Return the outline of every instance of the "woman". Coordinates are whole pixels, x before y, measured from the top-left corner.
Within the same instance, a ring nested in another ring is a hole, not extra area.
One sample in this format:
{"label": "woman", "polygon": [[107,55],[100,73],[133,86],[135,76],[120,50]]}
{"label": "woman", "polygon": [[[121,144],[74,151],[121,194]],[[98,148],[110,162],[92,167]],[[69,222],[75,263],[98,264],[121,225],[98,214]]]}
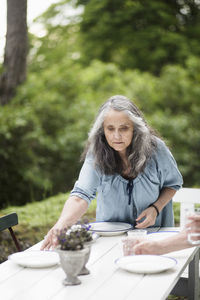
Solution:
{"label": "woman", "polygon": [[96,221],[113,221],[126,222],[134,224],[136,228],[145,228],[151,226],[173,226],[173,212],[171,199],[175,193],[182,185],[182,177],[177,168],[175,160],[163,141],[157,137],[153,130],[148,126],[141,113],[135,105],[127,98],[121,95],[117,95],[112,97],[102,105],[88,137],[88,142],[83,156],[85,160],[79,175],[78,181],[76,182],[68,200],[65,204],[63,210],[59,219],[52,229],[48,233],[42,246],[42,249],[47,249],[55,246],[55,242],[53,238],[55,230],[59,230],[76,222],[86,211],[91,200],[95,198],[97,193],[97,200]]}

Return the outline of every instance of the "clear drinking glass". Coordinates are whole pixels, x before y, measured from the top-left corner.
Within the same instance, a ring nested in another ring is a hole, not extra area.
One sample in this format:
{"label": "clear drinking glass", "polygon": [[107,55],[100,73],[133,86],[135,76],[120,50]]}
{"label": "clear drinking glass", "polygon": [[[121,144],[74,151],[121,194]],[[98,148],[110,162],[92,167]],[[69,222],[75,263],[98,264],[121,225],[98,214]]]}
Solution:
{"label": "clear drinking glass", "polygon": [[[199,227],[199,232],[196,232],[197,228],[193,228],[191,224],[191,227],[188,228],[188,232],[189,230],[187,237],[189,243],[193,245],[199,245],[200,243],[200,229]],[[187,216],[196,215],[200,215],[200,208],[195,208],[193,212],[189,212],[191,213]],[[187,220],[187,223],[193,222],[191,220]]]}
{"label": "clear drinking glass", "polygon": [[127,237],[122,239],[122,243],[123,253],[124,256],[131,255],[135,254],[134,253],[133,248],[135,245],[137,243],[145,239],[147,235],[147,230],[141,230],[137,229],[139,230],[134,230],[128,231],[128,235]]}

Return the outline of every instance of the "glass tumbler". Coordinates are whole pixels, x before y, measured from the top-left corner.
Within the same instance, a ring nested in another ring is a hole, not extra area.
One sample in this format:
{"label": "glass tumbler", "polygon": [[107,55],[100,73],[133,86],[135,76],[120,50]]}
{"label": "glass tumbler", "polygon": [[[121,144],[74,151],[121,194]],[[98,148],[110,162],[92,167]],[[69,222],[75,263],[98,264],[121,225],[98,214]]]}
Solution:
{"label": "glass tumbler", "polygon": [[122,241],[123,255],[125,256],[129,255],[133,255],[134,253],[133,247],[138,243],[145,239],[146,239],[147,234],[147,230],[141,230],[137,229],[139,230],[134,230],[128,231],[128,235],[127,237],[122,239]]}
{"label": "glass tumbler", "polygon": [[[195,227],[191,223],[191,227],[188,228],[188,233],[187,238],[189,243],[193,245],[200,245],[200,228],[193,228]],[[199,215],[200,217],[200,208],[195,208],[193,212],[190,212],[189,216],[194,215]],[[187,223],[193,222],[192,221],[192,220],[187,220]]]}

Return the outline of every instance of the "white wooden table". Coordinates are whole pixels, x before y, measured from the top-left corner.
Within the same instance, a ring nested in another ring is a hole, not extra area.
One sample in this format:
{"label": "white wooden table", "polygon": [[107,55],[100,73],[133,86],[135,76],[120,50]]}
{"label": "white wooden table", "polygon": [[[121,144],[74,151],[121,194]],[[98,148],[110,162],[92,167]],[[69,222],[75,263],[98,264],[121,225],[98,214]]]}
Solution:
{"label": "white wooden table", "polygon": [[[145,300],[150,299],[157,300],[166,299],[178,281],[187,266],[189,265],[190,273],[188,284],[190,290],[188,295],[188,299],[198,299],[198,275],[197,270],[199,249],[195,247],[177,252],[173,252],[166,255],[176,258],[178,262],[175,268],[162,273],[147,275],[130,273],[118,268],[114,262],[116,258],[121,257],[121,250],[119,246],[119,242],[122,237],[123,236],[101,237],[93,244],[89,261],[87,266],[90,271],[90,275],[80,276],[82,284],[75,286],[63,286],[61,281],[65,278],[65,274],[59,265],[50,268],[36,269],[24,268],[17,265],[10,261],[0,264],[0,299],[5,300],[51,300],[75,300],[79,299],[96,300],[106,300],[110,299],[121,300]],[[32,247],[30,250],[35,250],[40,248],[41,242]]]}

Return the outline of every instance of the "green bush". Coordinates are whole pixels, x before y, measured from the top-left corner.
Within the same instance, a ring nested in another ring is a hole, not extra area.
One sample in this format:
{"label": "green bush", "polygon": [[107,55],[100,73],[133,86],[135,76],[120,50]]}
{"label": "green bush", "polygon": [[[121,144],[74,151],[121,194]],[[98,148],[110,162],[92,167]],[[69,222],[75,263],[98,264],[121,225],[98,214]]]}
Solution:
{"label": "green bush", "polygon": [[[87,70],[80,69],[79,65],[66,60],[61,64],[52,66],[42,71],[39,79],[37,73],[33,72],[29,74],[27,81],[20,87],[16,96],[10,104],[0,108],[0,187],[1,191],[0,202],[0,207],[4,207],[10,204],[17,204],[21,205],[28,202],[36,200],[40,200],[48,196],[69,190],[73,185],[81,165],[79,160],[90,125],[101,102],[105,101],[106,95],[111,96],[114,88],[122,93],[123,89],[120,89],[120,76],[114,74],[118,69],[112,65],[105,65],[95,61]],[[98,85],[101,86],[98,91]]]}
{"label": "green bush", "polygon": [[40,200],[48,196],[71,189],[77,177],[81,165],[79,160],[90,125],[100,105],[109,97],[115,94],[123,94],[131,98],[142,111],[152,126],[157,129],[167,142],[173,153],[184,178],[184,186],[199,186],[200,179],[199,166],[200,162],[199,153],[200,137],[199,133],[200,117],[198,77],[199,66],[198,59],[192,58],[186,62],[186,69],[177,66],[166,67],[159,78],[147,73],[129,70],[121,71],[115,64],[105,64],[94,60],[89,67],[83,69],[78,63],[71,60],[62,60],[60,64],[52,65],[38,73],[34,71],[30,72],[27,80],[20,88],[15,98],[9,105],[0,108],[0,187],[1,191],[0,200],[0,208],[10,204],[23,204],[35,200]]}
{"label": "green bush", "polygon": [[200,59],[191,56],[185,63],[185,68],[178,66],[166,66],[157,82],[157,88],[160,98],[155,111],[149,116],[152,125],[159,130],[168,143],[176,159],[184,179],[184,185],[193,187],[196,186],[200,186],[200,173],[199,169],[200,161],[199,151],[200,147],[200,136],[199,132],[200,122],[200,100],[199,102],[200,94],[199,82],[200,66]]}
{"label": "green bush", "polygon": [[[30,75],[26,83],[22,86],[17,95],[10,105],[6,106],[0,108],[0,188],[1,192],[0,201],[0,208],[9,204],[22,204],[34,200],[39,200],[49,195],[68,190],[72,187],[80,165],[79,158],[83,146],[83,142],[86,137],[87,113],[85,113],[86,118],[83,118],[83,113],[80,105],[75,101],[75,92],[78,88],[76,80],[68,70],[70,80],[64,80],[65,74],[58,68],[52,68],[51,70],[45,71],[39,80],[37,74]],[[54,79],[54,75],[61,79]],[[56,72],[61,73],[60,78]]]}

